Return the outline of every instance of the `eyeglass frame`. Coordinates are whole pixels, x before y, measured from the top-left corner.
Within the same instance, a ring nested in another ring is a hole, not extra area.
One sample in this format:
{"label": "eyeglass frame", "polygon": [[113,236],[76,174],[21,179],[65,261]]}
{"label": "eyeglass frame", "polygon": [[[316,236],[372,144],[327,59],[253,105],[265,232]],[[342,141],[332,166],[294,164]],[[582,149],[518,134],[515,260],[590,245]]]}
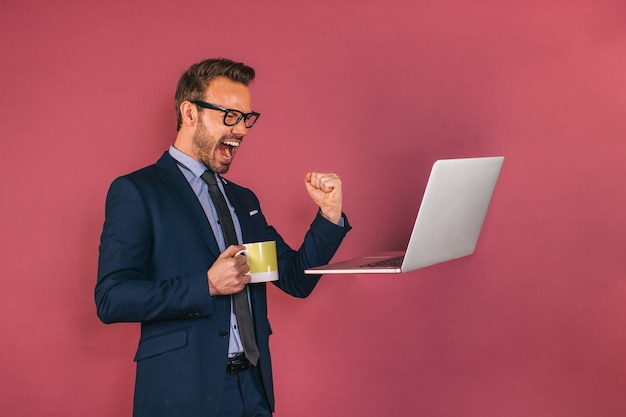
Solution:
{"label": "eyeglass frame", "polygon": [[[190,102],[202,108],[216,110],[224,112],[223,123],[227,126],[234,126],[238,124],[243,118],[244,122],[244,126],[249,129],[249,128],[253,127],[256,122],[260,116],[260,113],[255,112],[245,113],[235,109],[226,108],[209,103],[204,101],[198,100],[192,100]],[[231,112],[239,115],[237,119],[234,123],[227,123],[226,119]],[[249,127],[246,122],[250,116],[255,116],[253,123]]]}

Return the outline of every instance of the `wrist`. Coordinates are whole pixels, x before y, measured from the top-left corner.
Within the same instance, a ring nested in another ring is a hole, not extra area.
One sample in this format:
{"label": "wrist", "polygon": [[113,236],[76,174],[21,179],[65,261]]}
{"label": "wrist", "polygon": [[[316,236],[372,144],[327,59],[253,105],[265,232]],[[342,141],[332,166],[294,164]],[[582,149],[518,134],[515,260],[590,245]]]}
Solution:
{"label": "wrist", "polygon": [[341,209],[337,210],[338,209],[320,209],[320,212],[323,217],[329,221],[334,224],[339,224],[342,217],[342,213]]}

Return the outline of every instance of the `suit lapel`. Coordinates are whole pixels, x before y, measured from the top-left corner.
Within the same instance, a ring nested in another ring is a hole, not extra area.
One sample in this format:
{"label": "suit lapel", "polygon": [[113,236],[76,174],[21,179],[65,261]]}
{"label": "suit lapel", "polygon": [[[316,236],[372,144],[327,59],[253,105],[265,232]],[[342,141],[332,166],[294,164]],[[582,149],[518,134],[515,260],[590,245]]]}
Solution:
{"label": "suit lapel", "polygon": [[247,239],[246,232],[247,228],[246,226],[249,219],[249,214],[247,209],[247,205],[242,201],[241,197],[241,193],[237,193],[233,192],[233,188],[229,185],[229,181],[221,179],[224,185],[224,189],[227,197],[234,209],[241,228],[243,243],[247,243]]}
{"label": "suit lapel", "polygon": [[157,173],[168,187],[172,193],[179,202],[187,214],[197,226],[199,232],[212,253],[217,258],[220,253],[219,247],[215,239],[213,232],[207,219],[204,211],[196,196],[184,176],[180,171],[173,158],[166,151],[163,156],[156,162]]}
{"label": "suit lapel", "polygon": [[[230,203],[233,207],[237,216],[241,229],[243,243],[249,242],[249,238],[246,234],[246,231],[250,230],[250,215],[249,211],[250,207],[250,202],[245,199],[245,194],[238,192],[236,187],[233,187],[229,181],[220,177],[223,184],[225,193]],[[249,291],[250,301],[253,311],[253,317],[267,317],[266,309],[267,307],[265,294],[266,294],[265,283],[248,285]],[[255,320],[255,327],[258,333],[264,331],[261,320]]]}

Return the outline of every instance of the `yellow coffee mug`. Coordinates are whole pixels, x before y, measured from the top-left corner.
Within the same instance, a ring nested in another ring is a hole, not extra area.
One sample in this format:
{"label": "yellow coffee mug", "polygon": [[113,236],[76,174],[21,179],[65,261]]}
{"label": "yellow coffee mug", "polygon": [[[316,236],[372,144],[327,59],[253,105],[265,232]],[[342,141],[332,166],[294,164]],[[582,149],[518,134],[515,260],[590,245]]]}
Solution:
{"label": "yellow coffee mug", "polygon": [[251,283],[274,281],[279,279],[278,272],[278,267],[276,245],[276,241],[267,241],[263,242],[244,243],[245,249],[237,253],[246,256],[247,262],[250,268]]}

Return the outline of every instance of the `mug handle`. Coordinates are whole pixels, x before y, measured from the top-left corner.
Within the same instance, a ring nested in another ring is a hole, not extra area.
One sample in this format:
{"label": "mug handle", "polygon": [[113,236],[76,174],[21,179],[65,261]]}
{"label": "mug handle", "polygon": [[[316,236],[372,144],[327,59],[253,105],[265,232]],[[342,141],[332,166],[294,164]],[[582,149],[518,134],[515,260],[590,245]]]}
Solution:
{"label": "mug handle", "polygon": [[[242,255],[246,257],[246,263],[247,261],[247,250],[245,249],[243,250],[238,251],[235,255],[236,256]],[[244,275],[251,275],[249,271],[248,273]]]}

